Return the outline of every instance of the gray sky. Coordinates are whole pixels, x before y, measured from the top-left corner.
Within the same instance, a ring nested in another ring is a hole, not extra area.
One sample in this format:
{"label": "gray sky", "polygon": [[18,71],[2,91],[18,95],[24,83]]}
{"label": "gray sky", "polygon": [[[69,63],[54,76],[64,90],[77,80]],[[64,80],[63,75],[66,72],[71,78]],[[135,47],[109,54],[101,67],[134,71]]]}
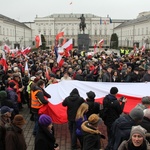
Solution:
{"label": "gray sky", "polygon": [[[80,14],[89,13],[94,14],[102,17],[106,17],[108,15],[113,19],[133,19],[137,17],[138,13],[145,11],[149,11],[150,9],[150,0],[0,0],[1,3],[0,8],[0,13],[11,18],[15,19],[19,21],[34,21],[35,16],[37,15],[41,17],[47,16],[56,13],[82,13]],[[73,3],[70,5],[71,1]]]}

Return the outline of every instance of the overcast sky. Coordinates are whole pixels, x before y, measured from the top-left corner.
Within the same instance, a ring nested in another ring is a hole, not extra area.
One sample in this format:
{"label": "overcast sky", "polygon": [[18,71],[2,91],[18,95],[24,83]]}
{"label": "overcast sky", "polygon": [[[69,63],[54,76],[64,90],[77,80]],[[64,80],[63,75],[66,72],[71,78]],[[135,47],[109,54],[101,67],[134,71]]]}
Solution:
{"label": "overcast sky", "polygon": [[[108,15],[113,19],[134,19],[137,17],[138,13],[145,11],[149,11],[150,9],[150,0],[0,0],[1,3],[0,8],[0,13],[11,18],[15,19],[19,21],[26,21],[26,22],[30,21],[34,21],[36,14],[40,17],[44,17],[55,13],[80,13],[82,14],[89,13],[103,17],[105,17]],[[73,3],[70,5],[71,1]]]}

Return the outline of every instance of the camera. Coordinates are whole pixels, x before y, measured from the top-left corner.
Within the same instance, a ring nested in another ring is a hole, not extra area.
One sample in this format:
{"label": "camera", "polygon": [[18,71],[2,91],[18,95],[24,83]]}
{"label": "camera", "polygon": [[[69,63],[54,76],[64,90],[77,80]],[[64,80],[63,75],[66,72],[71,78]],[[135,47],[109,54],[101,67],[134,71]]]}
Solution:
{"label": "camera", "polygon": [[123,95],[119,100],[120,102],[124,101],[122,100],[126,98],[124,97]]}

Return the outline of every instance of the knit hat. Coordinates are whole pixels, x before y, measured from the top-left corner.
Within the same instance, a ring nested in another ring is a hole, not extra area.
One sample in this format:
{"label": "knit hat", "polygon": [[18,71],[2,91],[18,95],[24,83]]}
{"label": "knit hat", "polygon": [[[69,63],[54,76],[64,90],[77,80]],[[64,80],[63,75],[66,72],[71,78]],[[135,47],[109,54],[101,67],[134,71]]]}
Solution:
{"label": "knit hat", "polygon": [[2,106],[0,110],[1,114],[4,114],[8,112],[13,112],[13,109],[7,106],[3,106],[3,108]]}
{"label": "knit hat", "polygon": [[110,90],[110,94],[117,94],[118,92],[118,88],[116,87],[112,87]]}
{"label": "knit hat", "polygon": [[142,104],[150,104],[150,97],[148,96],[146,96],[142,98]]}
{"label": "knit hat", "polygon": [[14,88],[15,85],[17,85],[13,82],[10,82],[9,84],[10,88]]}
{"label": "knit hat", "polygon": [[147,130],[146,130],[142,127],[139,125],[137,126],[133,126],[130,133],[130,139],[133,135],[134,134],[139,134],[145,139],[146,138],[146,134]]}
{"label": "knit hat", "polygon": [[90,91],[86,93],[88,97],[88,98],[93,99],[94,99],[96,95],[95,94],[93,91]]}
{"label": "knit hat", "polygon": [[93,114],[89,116],[88,121],[90,124],[95,125],[99,123],[100,121],[100,119],[98,115],[94,114]]}
{"label": "knit hat", "polygon": [[0,91],[0,100],[4,100],[7,96],[7,92],[5,91]]}
{"label": "knit hat", "polygon": [[143,110],[139,108],[134,108],[130,111],[129,115],[133,120],[138,121],[142,120],[144,115]]}
{"label": "knit hat", "polygon": [[39,123],[41,126],[48,127],[52,122],[52,121],[51,117],[45,114],[42,114],[39,119]]}
{"label": "knit hat", "polygon": [[24,125],[26,122],[22,115],[18,114],[17,116],[16,114],[13,120],[13,124],[18,125]]}

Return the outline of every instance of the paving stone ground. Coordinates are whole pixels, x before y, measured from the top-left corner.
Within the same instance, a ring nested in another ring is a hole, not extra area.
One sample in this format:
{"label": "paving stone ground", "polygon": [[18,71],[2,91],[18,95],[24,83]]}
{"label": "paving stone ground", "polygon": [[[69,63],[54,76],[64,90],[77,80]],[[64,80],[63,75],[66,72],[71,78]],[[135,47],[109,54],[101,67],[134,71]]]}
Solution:
{"label": "paving stone ground", "polygon": [[[70,136],[68,128],[68,124],[67,123],[65,124],[54,124],[55,134],[56,141],[59,145],[60,146],[60,150],[71,150],[70,145]],[[30,115],[29,110],[27,106],[27,105],[22,106],[24,107],[22,111],[20,112],[24,117],[26,120],[26,125],[24,127],[24,134],[27,145],[27,150],[34,150],[34,139],[35,139],[33,135],[32,134],[33,129],[34,125],[34,122],[32,121],[30,121]],[[104,124],[102,123],[99,128],[102,133],[106,136],[107,136],[106,132],[106,128]],[[103,141],[104,148],[107,144],[107,139]]]}

